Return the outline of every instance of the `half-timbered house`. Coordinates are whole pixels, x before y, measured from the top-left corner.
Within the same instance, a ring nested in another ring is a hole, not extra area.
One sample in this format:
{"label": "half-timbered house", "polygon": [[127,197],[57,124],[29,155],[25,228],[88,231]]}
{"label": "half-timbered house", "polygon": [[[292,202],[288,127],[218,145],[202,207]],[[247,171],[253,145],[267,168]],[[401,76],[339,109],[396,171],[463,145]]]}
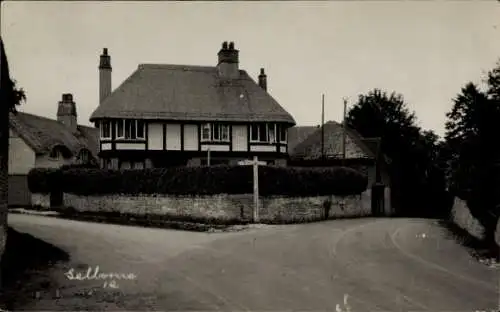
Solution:
{"label": "half-timbered house", "polygon": [[173,65],[161,64],[141,64],[119,87],[112,91],[111,82],[111,59],[106,48],[100,58],[99,72],[100,82],[100,103],[89,119],[100,129],[100,156],[103,168],[130,168],[165,167],[183,165],[201,165],[206,163],[209,157],[211,164],[232,163],[255,156],[271,164],[286,165],[287,155],[287,129],[295,124],[294,118],[267,92],[267,76],[262,68],[257,82],[252,79],[246,71],[239,69],[239,51],[235,49],[234,43],[224,42],[218,54],[218,64],[214,66]]}

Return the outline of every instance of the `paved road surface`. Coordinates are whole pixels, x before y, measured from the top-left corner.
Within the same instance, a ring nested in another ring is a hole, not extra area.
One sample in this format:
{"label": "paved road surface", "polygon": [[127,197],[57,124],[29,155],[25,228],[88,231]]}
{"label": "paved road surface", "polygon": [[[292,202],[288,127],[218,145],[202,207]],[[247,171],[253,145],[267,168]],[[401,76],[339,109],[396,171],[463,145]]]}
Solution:
{"label": "paved road surface", "polygon": [[[499,302],[498,271],[475,262],[465,250],[445,235],[443,230],[433,221],[410,219],[372,219],[340,220],[298,225],[274,226],[229,233],[200,233],[78,222],[46,217],[11,214],[8,221],[16,230],[36,236],[69,252],[72,258],[70,263],[55,266],[50,272],[55,281],[50,290],[41,290],[39,298],[22,308],[28,310],[125,310],[200,311],[213,310],[236,311],[321,310],[335,311],[336,305],[344,306],[344,298],[353,311],[471,311],[496,308]],[[119,289],[103,288],[103,281],[95,280],[80,281],[68,279],[64,274],[71,268],[85,272],[89,266],[99,266],[100,272],[134,273],[138,277],[134,280],[117,280]],[[61,298],[54,299],[56,288]]]}

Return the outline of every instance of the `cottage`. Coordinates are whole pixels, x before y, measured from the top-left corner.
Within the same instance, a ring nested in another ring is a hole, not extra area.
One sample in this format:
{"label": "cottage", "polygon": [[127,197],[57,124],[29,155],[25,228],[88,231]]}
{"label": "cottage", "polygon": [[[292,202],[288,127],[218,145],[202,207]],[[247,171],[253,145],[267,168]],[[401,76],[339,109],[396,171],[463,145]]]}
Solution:
{"label": "cottage", "polygon": [[31,195],[28,188],[27,175],[32,168],[55,168],[71,164],[84,164],[98,163],[97,155],[99,140],[98,129],[77,124],[76,105],[71,94],[63,94],[62,99],[58,104],[57,116],[56,120],[21,112],[11,113],[9,121],[9,196],[8,200],[10,206],[26,206],[31,205]]}
{"label": "cottage", "polygon": [[[295,166],[313,167],[328,166],[336,166],[345,165],[356,169],[368,175],[368,185],[370,189],[376,183],[383,183],[386,187],[384,198],[385,214],[391,214],[391,203],[390,182],[387,165],[390,160],[382,154],[380,148],[380,138],[364,138],[353,129],[347,127],[345,128],[340,124],[334,121],[328,121],[321,127],[315,127],[307,126],[303,127],[297,126],[290,128],[288,132],[289,141],[288,142],[289,164]],[[345,141],[345,148],[342,147]]]}
{"label": "cottage", "polygon": [[211,164],[232,163],[255,156],[271,164],[286,165],[287,155],[287,129],[295,124],[294,118],[267,92],[267,76],[262,68],[257,83],[251,78],[246,71],[239,69],[239,51],[235,49],[233,42],[224,42],[218,54],[218,62],[216,66],[203,66],[156,64],[142,64],[115,90],[111,91],[111,58],[106,48],[100,57],[99,72],[100,103],[89,119],[100,129],[99,157],[103,168],[140,168],[165,167],[183,165],[193,166],[206,164],[210,153]]}

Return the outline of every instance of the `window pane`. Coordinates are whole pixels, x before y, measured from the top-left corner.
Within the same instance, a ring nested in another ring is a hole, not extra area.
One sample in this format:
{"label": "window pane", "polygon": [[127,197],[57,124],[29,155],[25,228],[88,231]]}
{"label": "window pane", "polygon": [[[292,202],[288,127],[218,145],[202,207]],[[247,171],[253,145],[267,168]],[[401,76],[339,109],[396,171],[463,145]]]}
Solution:
{"label": "window pane", "polygon": [[127,139],[129,139],[131,135],[130,132],[130,120],[125,120],[124,123],[124,137]]}
{"label": "window pane", "polygon": [[103,124],[102,133],[102,137],[107,138],[109,138],[111,136],[110,129],[110,122],[108,121],[104,121]]}
{"label": "window pane", "polygon": [[267,142],[267,126],[266,124],[262,124],[260,125],[259,126],[259,138],[261,142]]}
{"label": "window pane", "polygon": [[221,128],[221,137],[223,141],[228,141],[229,137],[229,126],[227,125],[222,125]]}
{"label": "window pane", "polygon": [[140,120],[138,120],[137,123],[137,137],[140,138],[144,138],[144,128],[145,126],[144,121]]}
{"label": "window pane", "polygon": [[210,124],[204,124],[202,130],[202,140],[210,140]]}
{"label": "window pane", "polygon": [[251,125],[251,140],[254,141],[258,141],[259,139],[259,129],[258,125]]}
{"label": "window pane", "polygon": [[218,124],[214,124],[213,131],[213,140],[216,141],[220,140],[220,125]]}
{"label": "window pane", "polygon": [[280,142],[286,142],[286,132],[287,132],[285,127],[284,125],[280,125],[279,127],[280,131]]}
{"label": "window pane", "polygon": [[269,142],[273,143],[277,142],[274,140],[276,139],[275,126],[274,124],[270,124],[268,125],[269,133]]}
{"label": "window pane", "polygon": [[131,129],[130,131],[131,135],[131,139],[135,139],[137,138],[136,133],[136,121],[134,120],[132,120],[130,124],[131,125]]}
{"label": "window pane", "polygon": [[123,137],[124,135],[123,120],[118,120],[117,123],[117,137]]}

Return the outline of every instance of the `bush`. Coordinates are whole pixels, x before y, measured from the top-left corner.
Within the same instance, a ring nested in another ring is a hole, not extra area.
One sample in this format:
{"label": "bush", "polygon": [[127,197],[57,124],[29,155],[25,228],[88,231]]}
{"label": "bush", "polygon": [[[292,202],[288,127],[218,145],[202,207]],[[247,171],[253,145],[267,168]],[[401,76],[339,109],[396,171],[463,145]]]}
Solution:
{"label": "bush", "polygon": [[306,196],[336,195],[343,196],[359,194],[366,190],[368,185],[368,180],[367,176],[354,169],[343,167],[305,168],[291,167],[277,167],[268,166],[259,168],[259,186],[260,194],[265,195]]}
{"label": "bush", "polygon": [[58,190],[61,177],[61,170],[54,168],[35,168],[30,170],[28,174],[28,186],[29,190],[33,193],[40,193],[47,194]]}
{"label": "bush", "polygon": [[61,170],[76,169],[89,169],[93,168],[94,169],[98,169],[100,168],[97,164],[93,163],[87,163],[85,164],[76,164],[64,165],[60,167]]}
{"label": "bush", "polygon": [[[253,171],[251,166],[234,166],[220,165],[218,166],[186,167],[179,167],[164,169],[125,170],[111,170],[80,168],[72,168],[63,170],[45,169],[34,169],[29,173],[30,189],[33,192],[47,193],[51,189],[79,195],[125,194],[135,195],[140,194],[202,195],[227,194],[248,194],[253,192]],[[259,190],[261,195],[305,196],[334,195],[344,196],[358,194],[366,190],[368,182],[366,176],[353,169],[340,167],[334,168],[301,168],[264,166],[259,168]]]}

